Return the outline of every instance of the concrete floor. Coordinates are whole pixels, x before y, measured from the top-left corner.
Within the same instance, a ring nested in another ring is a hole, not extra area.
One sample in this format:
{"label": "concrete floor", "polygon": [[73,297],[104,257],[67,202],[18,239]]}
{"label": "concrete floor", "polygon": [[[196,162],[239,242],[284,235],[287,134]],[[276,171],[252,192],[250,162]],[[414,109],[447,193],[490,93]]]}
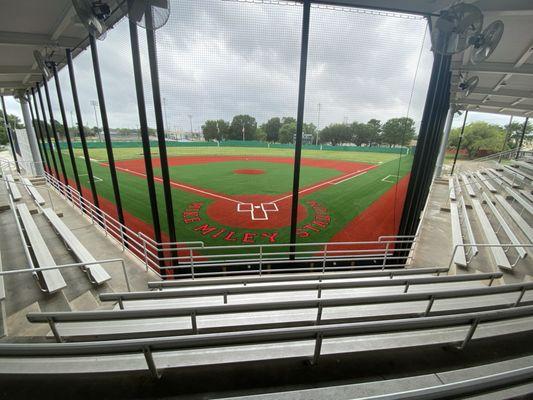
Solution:
{"label": "concrete floor", "polygon": [[[31,311],[51,311],[90,310],[98,308],[111,308],[112,304],[100,303],[98,293],[127,291],[124,275],[120,263],[116,263],[102,265],[111,276],[111,280],[97,287],[90,283],[85,273],[78,267],[60,270],[67,284],[66,288],[54,294],[43,293],[31,273],[26,273],[6,276],[4,280],[6,295],[4,306],[7,319],[7,331],[10,336],[26,336],[41,335],[48,331],[48,327],[43,325],[29,324],[24,316]],[[50,193],[55,211],[62,216],[62,220],[97,260],[122,258],[125,262],[132,290],[146,290],[148,281],[160,279],[151,271],[147,272],[139,261],[108,238],[95,226],[58,195],[44,186],[36,186],[46,202],[43,208],[50,207]],[[15,216],[12,209],[0,212],[0,255],[4,271],[28,268],[29,264],[23,248],[23,243],[17,231]],[[55,261],[59,265],[78,262],[54,230],[44,215],[37,211],[37,207],[25,189],[19,184],[20,191],[23,197],[17,204],[26,203],[33,213],[33,218]],[[0,192],[6,193],[5,185],[0,183]]]}

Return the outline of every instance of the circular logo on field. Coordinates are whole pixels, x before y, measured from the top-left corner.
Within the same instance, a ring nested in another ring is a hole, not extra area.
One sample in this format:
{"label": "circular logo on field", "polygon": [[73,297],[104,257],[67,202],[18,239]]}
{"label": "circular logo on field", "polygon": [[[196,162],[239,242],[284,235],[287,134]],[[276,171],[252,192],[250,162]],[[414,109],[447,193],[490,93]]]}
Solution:
{"label": "circular logo on field", "polygon": [[[200,236],[216,239],[226,242],[233,242],[246,244],[275,243],[279,234],[277,230],[290,226],[291,216],[291,196],[278,200],[266,195],[241,195],[238,200],[218,199],[206,205],[204,202],[193,202],[182,213],[183,222]],[[298,204],[298,214],[297,237],[302,238],[307,238],[327,229],[331,222],[331,218],[327,209],[315,201],[311,200]]]}

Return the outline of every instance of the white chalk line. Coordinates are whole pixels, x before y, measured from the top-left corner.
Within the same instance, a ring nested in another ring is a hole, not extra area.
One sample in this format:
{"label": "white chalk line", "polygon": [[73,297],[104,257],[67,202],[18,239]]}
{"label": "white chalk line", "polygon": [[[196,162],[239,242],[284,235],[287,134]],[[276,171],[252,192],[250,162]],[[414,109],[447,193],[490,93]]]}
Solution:
{"label": "white chalk line", "polygon": [[[381,181],[391,183],[396,183],[396,182],[398,179],[398,175],[387,175],[386,177],[381,180]],[[390,177],[392,177],[396,179],[396,181],[391,181],[387,179]]]}

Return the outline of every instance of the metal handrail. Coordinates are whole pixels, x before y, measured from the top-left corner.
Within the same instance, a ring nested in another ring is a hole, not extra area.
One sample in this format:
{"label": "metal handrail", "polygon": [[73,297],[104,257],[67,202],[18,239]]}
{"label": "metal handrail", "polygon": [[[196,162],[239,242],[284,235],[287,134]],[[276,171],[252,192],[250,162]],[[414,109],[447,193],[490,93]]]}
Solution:
{"label": "metal handrail", "polygon": [[[197,317],[209,315],[219,315],[252,312],[310,309],[317,309],[316,319],[308,320],[317,325],[324,323],[322,316],[325,308],[378,304],[399,303],[421,301],[429,301],[423,312],[414,312],[406,313],[407,318],[413,315],[420,317],[426,317],[432,314],[456,314],[463,313],[465,309],[455,309],[448,311],[431,311],[435,301],[445,299],[474,297],[508,293],[519,292],[518,298],[512,303],[489,305],[475,311],[482,311],[519,307],[526,290],[533,290],[533,282],[491,287],[415,293],[324,299],[241,304],[231,304],[173,308],[118,310],[63,312],[32,312],[27,314],[28,321],[35,323],[48,323],[57,341],[61,342],[62,338],[56,327],[56,323],[103,321],[181,317],[190,317],[192,334],[198,334]],[[357,320],[357,318],[347,317],[346,320]],[[527,301],[526,305],[531,305],[531,301]]]}
{"label": "metal handrail", "polygon": [[492,248],[499,247],[504,248],[509,247],[513,248],[520,247],[533,248],[533,244],[529,243],[511,244],[500,244],[502,243],[494,244],[487,244],[473,243],[468,244],[455,244],[452,253],[450,260],[448,264],[448,268],[450,269],[453,263],[454,257],[456,253],[458,248],[463,247],[473,247]]}
{"label": "metal handrail", "polygon": [[490,280],[489,286],[491,286],[494,280],[503,277],[502,272],[496,273],[487,273],[433,277],[413,278],[404,278],[381,280],[376,280],[345,282],[328,282],[285,284],[262,286],[227,287],[217,288],[208,288],[180,291],[173,290],[163,291],[151,291],[124,293],[117,292],[100,294],[100,301],[118,301],[120,309],[123,309],[123,301],[154,299],[185,298],[216,296],[223,296],[224,303],[227,303],[229,295],[242,294],[251,294],[276,292],[317,291],[317,297],[320,298],[323,290],[356,288],[369,287],[404,286],[404,293],[407,293],[410,286],[420,284],[460,282]]}
{"label": "metal handrail", "polygon": [[269,283],[289,280],[295,282],[295,281],[312,280],[345,279],[349,279],[385,276],[392,277],[400,275],[408,275],[427,274],[436,273],[438,277],[440,273],[448,272],[447,267],[431,267],[427,268],[412,268],[408,269],[404,268],[394,270],[380,271],[355,271],[344,273],[324,273],[320,272],[316,273],[272,275],[265,276],[243,277],[220,278],[213,280],[204,279],[200,280],[176,280],[154,281],[148,283],[149,288],[189,287],[196,286],[238,284]]}
{"label": "metal handrail", "polygon": [[365,334],[380,334],[392,332],[410,331],[468,325],[469,329],[464,339],[458,343],[455,339],[446,343],[457,343],[457,349],[464,349],[472,339],[475,332],[480,323],[500,321],[533,316],[533,306],[524,306],[502,310],[488,311],[451,315],[398,320],[384,320],[380,321],[284,328],[266,330],[203,334],[189,336],[150,338],[93,342],[69,343],[52,343],[48,344],[38,343],[10,344],[0,343],[0,357],[37,357],[58,356],[111,355],[129,353],[143,353],[149,370],[156,377],[160,376],[153,357],[153,352],[171,351],[204,347],[214,347],[269,343],[277,343],[298,340],[315,340],[315,347],[312,359],[313,363],[317,363],[321,355],[322,341],[326,338],[357,336]]}

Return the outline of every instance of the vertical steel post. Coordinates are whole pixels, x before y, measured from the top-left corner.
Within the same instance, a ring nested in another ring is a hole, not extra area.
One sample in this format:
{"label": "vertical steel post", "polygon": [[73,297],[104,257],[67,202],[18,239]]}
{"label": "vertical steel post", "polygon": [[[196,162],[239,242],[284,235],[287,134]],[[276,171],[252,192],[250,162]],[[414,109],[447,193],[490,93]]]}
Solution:
{"label": "vertical steel post", "polygon": [[44,154],[42,150],[41,145],[40,136],[37,129],[38,129],[38,125],[36,122],[35,115],[33,111],[33,108],[29,94],[30,93],[26,93],[27,97],[27,101],[29,105],[29,107],[32,123],[34,130],[35,136],[37,140],[39,154],[43,165],[43,169],[45,169],[44,167],[46,166],[45,161]]}
{"label": "vertical steel post", "polygon": [[[152,26],[152,20],[151,7],[148,6],[145,14],[145,18],[147,26],[147,42],[152,90],[155,117],[159,152],[162,179],[165,201],[167,226],[170,242],[177,242],[175,224],[173,203],[169,172],[167,152],[165,138],[165,129],[163,119],[157,57],[157,51],[155,41],[155,35]],[[176,264],[180,264],[177,259],[178,253],[175,249],[172,253],[172,258],[176,259]]]}
{"label": "vertical steel post", "polygon": [[510,134],[511,129],[511,125],[513,121],[513,115],[511,115],[508,127],[506,131],[506,133],[500,154],[498,159],[498,163],[501,163],[502,158],[502,154],[505,150]]}
{"label": "vertical steel post", "polygon": [[[91,164],[90,157],[86,140],[80,106],[79,102],[72,58],[72,53],[70,49],[66,49],[67,62],[71,87],[74,105],[77,121],[79,134],[84,156],[86,168],[94,204],[99,209],[99,202]],[[84,195],[80,192],[82,196]]]}
{"label": "vertical steel post", "polygon": [[291,218],[290,241],[291,244],[289,257],[292,261],[295,257],[294,252],[295,248],[293,245],[296,241],[296,235],[298,211],[299,191],[300,174],[302,142],[303,126],[305,99],[306,73],[307,65],[309,34],[311,0],[304,0],[303,7],[302,33],[301,44],[299,82],[296,130],[294,165],[293,184],[291,212]]}
{"label": "vertical steel post", "polygon": [[82,191],[78,172],[73,148],[69,131],[67,118],[63,101],[61,88],[58,76],[56,64],[53,64],[52,68],[55,81],[58,99],[65,135],[66,140],[74,178],[77,190],[81,194]]}
{"label": "vertical steel post", "polygon": [[158,243],[162,243],[161,236],[161,232],[157,198],[155,187],[150,145],[147,121],[145,99],[144,94],[138,36],[137,26],[134,21],[130,21],[129,23],[131,50],[132,50],[133,66],[139,117],[140,129],[142,142],[147,184],[155,238]]}
{"label": "vertical steel post", "polygon": [[39,137],[42,150],[49,174],[53,174],[50,161],[48,156],[48,152],[46,150],[46,146],[41,124],[38,106],[35,94],[35,90],[32,86],[31,90],[35,111],[36,123],[35,121],[36,129],[36,135],[38,131],[38,137]]}
{"label": "vertical steel post", "polygon": [[463,122],[459,139],[454,157],[454,162],[453,160],[452,168],[450,174],[452,176],[454,172],[460,148],[463,137],[467,119],[468,114],[468,110],[466,110],[465,113]]}
{"label": "vertical steel post", "polygon": [[69,186],[68,185],[68,179],[61,149],[58,135],[55,123],[55,119],[54,119],[50,96],[46,79],[43,75],[43,84],[49,112],[50,122],[58,156],[59,161],[64,181],[65,185]]}
{"label": "vertical steel post", "polygon": [[56,159],[53,151],[53,147],[48,126],[44,104],[41,93],[40,86],[36,83],[36,87],[42,114],[43,114],[43,122],[46,134],[46,138],[48,145],[53,164],[54,174],[57,180],[60,180],[59,175],[59,171],[57,165]]}
{"label": "vertical steel post", "polygon": [[519,157],[519,154],[521,150],[523,143],[524,137],[527,129],[529,117],[526,117],[525,121],[524,122],[521,136],[518,148],[516,154],[515,159],[516,161]]}
{"label": "vertical steel post", "polygon": [[1,96],[0,97],[2,103],[2,107],[4,119],[4,123],[6,131],[6,135],[7,135],[9,140],[12,153],[16,168],[18,173],[20,173],[20,169],[17,160],[17,156],[11,132],[9,125],[8,120],[4,98],[5,97]]}
{"label": "vertical steel post", "polygon": [[118,220],[121,224],[125,224],[120,193],[113,152],[108,122],[100,69],[98,55],[96,40],[94,36],[90,34],[89,38],[92,58],[93,68],[100,109],[103,130],[106,147],[108,162],[114,194],[114,198],[117,212]]}

